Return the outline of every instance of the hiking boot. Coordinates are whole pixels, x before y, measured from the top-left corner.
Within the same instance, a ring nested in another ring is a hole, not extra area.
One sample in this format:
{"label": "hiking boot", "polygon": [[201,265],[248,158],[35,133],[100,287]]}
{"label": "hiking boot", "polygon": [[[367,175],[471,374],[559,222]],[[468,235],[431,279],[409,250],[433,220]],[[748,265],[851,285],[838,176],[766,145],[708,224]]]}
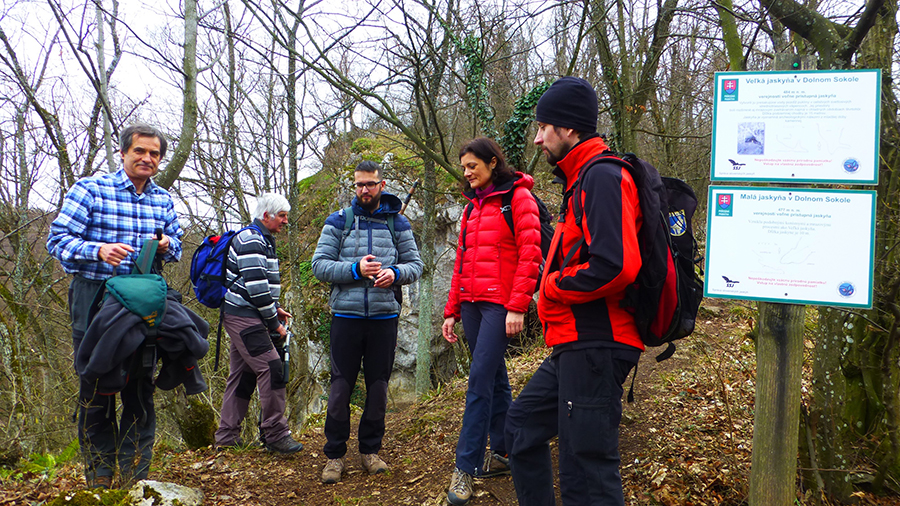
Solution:
{"label": "hiking boot", "polygon": [[112,476],[94,476],[93,480],[89,480],[88,485],[89,489],[110,489],[112,485]]}
{"label": "hiking boot", "polygon": [[455,468],[451,479],[447,497],[449,503],[456,506],[461,506],[466,505],[469,501],[473,492],[473,477],[458,468]]}
{"label": "hiking boot", "polygon": [[265,448],[270,452],[284,454],[292,454],[301,451],[303,447],[302,444],[296,441],[289,435],[288,435],[272,443],[266,443]]}
{"label": "hiking boot", "polygon": [[511,470],[508,457],[503,456],[495,452],[488,452],[485,457],[484,464],[479,477],[487,478],[491,477],[511,474]]}
{"label": "hiking boot", "polygon": [[333,459],[329,459],[323,469],[322,474],[322,483],[329,484],[333,484],[341,481],[342,475],[345,469],[345,464],[343,456],[342,458]]}
{"label": "hiking boot", "polygon": [[387,472],[389,469],[387,465],[378,455],[373,453],[374,454],[360,454],[360,459],[362,467],[371,475]]}

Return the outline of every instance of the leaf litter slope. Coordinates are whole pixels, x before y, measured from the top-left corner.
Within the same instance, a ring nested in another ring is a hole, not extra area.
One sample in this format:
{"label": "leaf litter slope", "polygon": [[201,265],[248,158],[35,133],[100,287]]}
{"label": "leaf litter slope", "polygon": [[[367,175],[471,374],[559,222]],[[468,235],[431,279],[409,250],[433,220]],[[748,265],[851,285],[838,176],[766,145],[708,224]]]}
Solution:
{"label": "leaf litter slope", "polygon": [[[697,506],[746,504],[751,455],[755,362],[754,347],[748,336],[751,312],[738,305],[706,301],[694,335],[680,342],[674,358],[656,364],[652,348],[642,357],[634,387],[635,403],[625,404],[620,434],[623,482],[627,505]],[[392,468],[388,474],[369,476],[361,468],[353,435],[347,455],[348,471],[340,484],[322,485],[318,479],[326,459],[321,450],[325,440],[321,427],[308,429],[298,437],[305,450],[292,456],[273,456],[257,448],[216,452],[211,449],[157,452],[152,478],[202,488],[210,505],[284,506],[289,505],[443,505],[453,465],[456,443],[464,406],[466,378],[458,378],[425,401],[387,415],[387,434],[381,454]],[[4,480],[0,489],[0,504],[42,504],[59,492],[83,486],[77,469],[68,467],[51,479]],[[470,506],[517,505],[513,483],[509,476],[476,481],[476,491]],[[548,352],[540,348],[508,360],[508,368],[515,395],[519,391]],[[884,505],[900,504],[898,497],[878,497],[860,492],[861,504]],[[813,504],[800,493],[797,504]],[[556,461],[556,440],[550,443]],[[627,396],[631,378],[625,386]]]}

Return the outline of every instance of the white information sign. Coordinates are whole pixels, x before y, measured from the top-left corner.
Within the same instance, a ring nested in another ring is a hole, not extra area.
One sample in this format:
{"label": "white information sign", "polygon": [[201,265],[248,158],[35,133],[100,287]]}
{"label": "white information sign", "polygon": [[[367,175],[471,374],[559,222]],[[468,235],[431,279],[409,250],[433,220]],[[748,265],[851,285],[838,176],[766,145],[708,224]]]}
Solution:
{"label": "white information sign", "polygon": [[712,161],[711,180],[716,181],[751,181],[868,184],[877,184],[878,171],[881,80],[881,69],[848,71],[736,72],[716,73],[713,119]]}
{"label": "white information sign", "polygon": [[712,297],[757,300],[785,303],[842,306],[868,308],[872,307],[874,228],[876,192],[864,190],[832,190],[722,186],[710,186],[707,235],[705,296]]}

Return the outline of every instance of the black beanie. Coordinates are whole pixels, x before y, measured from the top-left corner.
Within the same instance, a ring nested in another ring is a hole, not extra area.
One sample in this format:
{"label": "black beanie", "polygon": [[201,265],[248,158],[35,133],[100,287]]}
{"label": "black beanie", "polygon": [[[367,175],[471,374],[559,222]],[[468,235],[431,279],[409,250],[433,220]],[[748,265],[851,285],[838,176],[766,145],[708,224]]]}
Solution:
{"label": "black beanie", "polygon": [[540,98],[536,107],[536,121],[542,123],[564,128],[570,128],[583,133],[595,133],[597,128],[598,110],[598,103],[597,94],[589,82],[581,78],[571,76],[567,76],[559,79],[552,84]]}

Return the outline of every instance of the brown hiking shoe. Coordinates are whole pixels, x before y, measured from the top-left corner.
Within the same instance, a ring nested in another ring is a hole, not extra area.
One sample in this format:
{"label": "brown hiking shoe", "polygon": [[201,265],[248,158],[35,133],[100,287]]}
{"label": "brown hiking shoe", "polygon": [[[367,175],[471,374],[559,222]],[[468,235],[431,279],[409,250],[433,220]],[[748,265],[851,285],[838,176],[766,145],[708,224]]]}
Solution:
{"label": "brown hiking shoe", "polygon": [[449,503],[455,506],[463,506],[468,503],[472,495],[474,487],[474,481],[472,476],[456,467],[452,475],[447,497]]}
{"label": "brown hiking shoe", "polygon": [[343,457],[336,459],[329,459],[323,469],[321,481],[326,484],[333,484],[339,482],[345,469],[345,463]]}
{"label": "brown hiking shoe", "polygon": [[388,465],[376,454],[360,454],[360,459],[362,467],[371,475],[387,472],[389,469]]}
{"label": "brown hiking shoe", "polygon": [[88,488],[93,489],[111,489],[112,483],[112,476],[94,476],[93,480],[89,480],[88,484]]}
{"label": "brown hiking shoe", "polygon": [[478,477],[485,478],[511,474],[511,470],[508,457],[494,452],[490,451],[486,454],[483,467]]}

